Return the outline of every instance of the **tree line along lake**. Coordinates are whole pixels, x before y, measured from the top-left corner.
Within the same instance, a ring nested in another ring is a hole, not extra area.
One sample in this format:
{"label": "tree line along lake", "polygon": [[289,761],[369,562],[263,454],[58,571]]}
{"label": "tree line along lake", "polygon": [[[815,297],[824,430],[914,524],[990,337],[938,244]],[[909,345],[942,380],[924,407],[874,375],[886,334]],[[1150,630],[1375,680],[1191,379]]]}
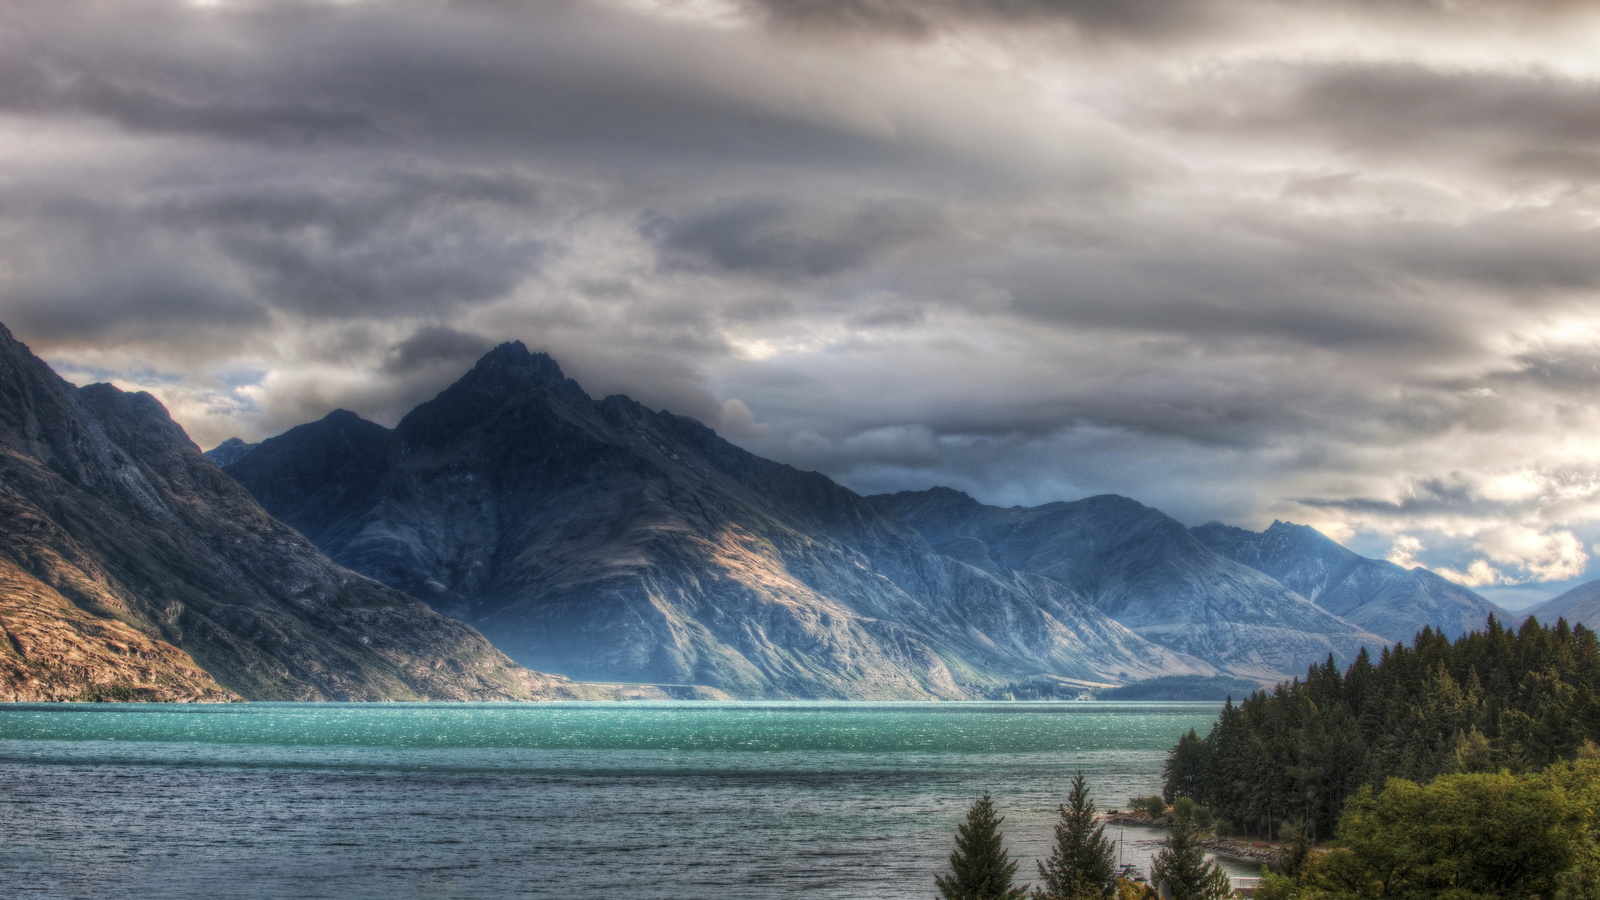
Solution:
{"label": "tree line along lake", "polygon": [[[0,719],[0,880],[11,897],[289,898],[526,897],[648,900],[930,898],[969,803],[985,790],[993,795],[1022,881],[1050,850],[1051,830],[1074,773],[1082,771],[1101,810],[1160,791],[1165,754],[1188,728],[1207,731],[1221,707],[1216,703],[1038,703],[689,702],[681,703],[413,704],[2,704]],[[1160,834],[1126,829],[1121,859],[1146,869]]]}

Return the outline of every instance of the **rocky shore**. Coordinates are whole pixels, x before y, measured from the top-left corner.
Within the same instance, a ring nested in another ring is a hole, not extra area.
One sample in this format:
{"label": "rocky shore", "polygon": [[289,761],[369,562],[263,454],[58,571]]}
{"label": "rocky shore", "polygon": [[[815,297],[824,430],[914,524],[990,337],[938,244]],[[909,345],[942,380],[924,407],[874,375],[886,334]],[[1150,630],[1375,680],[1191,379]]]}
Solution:
{"label": "rocky shore", "polygon": [[1276,845],[1265,842],[1211,837],[1198,841],[1199,845],[1216,856],[1238,862],[1264,866],[1271,866],[1277,864],[1279,857],[1279,849]]}
{"label": "rocky shore", "polygon": [[[1238,862],[1254,865],[1276,865],[1281,847],[1277,844],[1263,841],[1209,836],[1200,840],[1198,844],[1215,856]],[[1142,811],[1111,810],[1098,818],[1104,824],[1157,829],[1171,828],[1172,815],[1153,816]]]}

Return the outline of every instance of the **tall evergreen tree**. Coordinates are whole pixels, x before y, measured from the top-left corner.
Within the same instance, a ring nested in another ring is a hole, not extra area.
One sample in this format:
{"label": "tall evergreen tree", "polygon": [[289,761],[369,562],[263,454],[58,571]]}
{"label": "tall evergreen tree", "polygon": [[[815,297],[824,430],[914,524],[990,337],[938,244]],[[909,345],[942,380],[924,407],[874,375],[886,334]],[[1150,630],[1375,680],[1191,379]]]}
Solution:
{"label": "tall evergreen tree", "polygon": [[1081,772],[1075,776],[1067,804],[1060,808],[1060,818],[1055,827],[1055,846],[1050,858],[1037,866],[1044,886],[1033,889],[1033,900],[1098,900],[1115,896],[1115,874],[1111,842],[1104,837],[1104,828],[1095,823],[1095,806],[1089,798],[1085,780]]}
{"label": "tall evergreen tree", "polygon": [[1206,754],[1203,741],[1192,727],[1169,753],[1164,766],[1164,782],[1163,797],[1169,805],[1181,797],[1198,797],[1202,794]]}
{"label": "tall evergreen tree", "polygon": [[1003,834],[998,830],[1005,817],[996,815],[989,793],[985,794],[968,809],[966,822],[958,826],[955,849],[949,856],[951,875],[935,875],[936,884],[944,900],[1023,900],[1027,895],[1027,886],[1013,887],[1012,881],[1018,862],[1012,859],[1003,844]]}
{"label": "tall evergreen tree", "polygon": [[1205,858],[1204,850],[1199,846],[1199,829],[1188,815],[1179,814],[1175,816],[1171,835],[1163,842],[1163,847],[1152,863],[1152,880],[1158,887],[1164,885],[1167,893],[1173,900],[1222,900],[1232,895],[1229,878],[1216,862]]}

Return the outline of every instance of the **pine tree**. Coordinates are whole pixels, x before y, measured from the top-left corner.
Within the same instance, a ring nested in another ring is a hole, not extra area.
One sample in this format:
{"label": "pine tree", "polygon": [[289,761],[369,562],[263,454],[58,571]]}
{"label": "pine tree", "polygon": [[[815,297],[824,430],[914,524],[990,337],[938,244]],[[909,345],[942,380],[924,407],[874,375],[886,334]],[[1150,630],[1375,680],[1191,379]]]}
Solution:
{"label": "pine tree", "polygon": [[1187,815],[1176,815],[1171,835],[1163,842],[1164,846],[1153,861],[1152,880],[1157,886],[1165,885],[1166,893],[1174,900],[1223,900],[1231,895],[1231,885],[1226,874],[1215,861],[1207,860],[1198,842],[1199,829]]}
{"label": "pine tree", "polygon": [[1104,827],[1095,825],[1095,806],[1088,796],[1085,780],[1081,772],[1075,776],[1067,805],[1060,807],[1060,819],[1055,827],[1056,846],[1047,861],[1037,866],[1044,884],[1033,892],[1033,900],[1087,900],[1113,897],[1116,892],[1112,845],[1104,836]]}
{"label": "pine tree", "polygon": [[1023,900],[1027,894],[1027,886],[1012,888],[1012,879],[1018,864],[1003,847],[1003,834],[997,829],[1005,817],[996,816],[990,795],[986,793],[968,809],[966,822],[957,827],[956,848],[949,856],[951,875],[935,875],[936,884],[944,900]]}
{"label": "pine tree", "polygon": [[1168,804],[1173,803],[1180,797],[1198,798],[1202,796],[1205,771],[1207,765],[1205,744],[1192,727],[1170,752],[1164,765],[1164,782],[1163,797]]}

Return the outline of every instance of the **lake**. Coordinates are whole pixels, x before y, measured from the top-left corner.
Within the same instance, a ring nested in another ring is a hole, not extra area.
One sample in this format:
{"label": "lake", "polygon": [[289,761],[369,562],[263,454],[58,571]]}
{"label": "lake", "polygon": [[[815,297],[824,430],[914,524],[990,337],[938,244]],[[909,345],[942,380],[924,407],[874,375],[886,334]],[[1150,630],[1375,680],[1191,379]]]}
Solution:
{"label": "lake", "polygon": [[[974,797],[988,790],[1004,815],[1008,847],[1023,860],[1018,880],[1034,880],[1034,859],[1048,855],[1054,822],[1074,772],[1083,771],[1100,809],[1124,806],[1129,796],[1159,793],[1164,752],[1191,726],[1205,734],[1221,706],[1217,703],[1031,703],[645,703],[425,704],[256,703],[228,705],[0,704],[0,894],[15,898],[455,898],[545,897],[572,900],[852,900],[937,897],[931,877],[945,868],[955,829]],[[1159,833],[1126,830],[1122,859],[1146,867]]]}

